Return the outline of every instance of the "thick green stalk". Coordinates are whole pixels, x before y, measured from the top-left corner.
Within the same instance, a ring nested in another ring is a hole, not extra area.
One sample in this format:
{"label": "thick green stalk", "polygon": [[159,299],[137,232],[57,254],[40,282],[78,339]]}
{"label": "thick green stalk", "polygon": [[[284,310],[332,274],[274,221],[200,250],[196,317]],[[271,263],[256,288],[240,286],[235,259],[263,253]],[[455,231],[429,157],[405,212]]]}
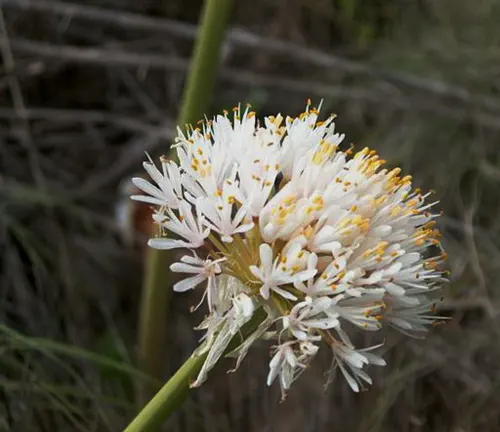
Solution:
{"label": "thick green stalk", "polygon": [[199,35],[195,46],[187,83],[184,94],[178,123],[181,127],[187,123],[193,123],[203,118],[211,102],[214,84],[219,63],[222,44],[224,37],[233,0],[205,0],[200,24]]}
{"label": "thick green stalk", "polygon": [[169,416],[173,412],[182,404],[187,394],[189,387],[189,382],[194,379],[201,368],[207,354],[199,356],[191,356],[147,404],[131,423],[126,427],[125,432],[145,432],[157,430]]}
{"label": "thick green stalk", "polygon": [[[182,126],[187,123],[193,123],[202,118],[209,108],[216,73],[219,62],[221,46],[224,36],[232,3],[232,0],[206,0],[203,8],[199,32],[185,89],[178,124]],[[168,304],[171,289],[170,285],[168,267],[171,255],[167,252],[150,249],[147,254],[147,261],[143,286],[139,320],[138,351],[139,365],[142,370],[155,378],[162,379],[165,361],[166,336]],[[139,396],[142,400],[155,389],[147,388],[142,388]]]}
{"label": "thick green stalk", "polygon": [[[177,371],[158,392],[146,405],[131,423],[127,427],[124,432],[147,432],[157,430],[183,402],[187,396],[191,380],[194,379],[200,370],[206,358],[208,353],[201,355],[192,355]],[[226,351],[228,353],[236,348],[252,333],[257,329],[259,325],[263,322],[267,315],[263,309],[258,309],[250,321],[241,328],[241,332],[232,339]]]}

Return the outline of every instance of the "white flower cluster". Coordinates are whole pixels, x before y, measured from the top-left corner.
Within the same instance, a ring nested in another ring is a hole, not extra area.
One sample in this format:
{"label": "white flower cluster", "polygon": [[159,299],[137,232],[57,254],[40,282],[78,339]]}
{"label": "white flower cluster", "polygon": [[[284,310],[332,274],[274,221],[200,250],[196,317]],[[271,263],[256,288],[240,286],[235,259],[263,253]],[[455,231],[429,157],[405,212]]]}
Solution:
{"label": "white flower cluster", "polygon": [[437,320],[432,302],[426,296],[428,292],[439,288],[445,277],[439,266],[446,257],[439,243],[439,233],[434,227],[436,214],[429,212],[434,203],[424,203],[428,195],[412,189],[410,176],[401,176],[399,167],[391,170],[381,168],[385,162],[372,150],[366,148],[356,153],[338,150],[344,136],[334,132],[333,116],[322,122],[318,120],[319,110],[309,104],[297,118],[268,116],[260,125],[252,111],[235,108],[232,122],[227,112],[184,132],[179,129],[175,145],[179,163],[162,158],[160,170],[151,160],[143,164],[153,183],[140,178],[133,178],[134,184],[145,193],[131,198],[157,206],[153,218],[160,228],[158,237],[150,240],[149,246],[159,249],[187,248],[191,251],[170,269],[190,275],[174,286],[175,291],[185,291],[207,282],[202,301],[206,300],[209,313],[199,328],[206,331],[201,351],[208,356],[193,386],[201,384],[212,367],[227,350],[230,341],[259,312],[263,318],[249,326],[253,331],[230,355],[237,357],[237,367],[255,339],[274,337],[276,341],[268,378],[269,385],[278,377],[283,393],[309,364],[321,345],[331,349],[334,367],[338,366],[354,391],[359,391],[362,382],[372,383],[363,368],[367,364],[384,365],[384,361],[369,348],[357,349],[349,336],[355,330],[376,331],[387,325],[408,333],[423,331]]}

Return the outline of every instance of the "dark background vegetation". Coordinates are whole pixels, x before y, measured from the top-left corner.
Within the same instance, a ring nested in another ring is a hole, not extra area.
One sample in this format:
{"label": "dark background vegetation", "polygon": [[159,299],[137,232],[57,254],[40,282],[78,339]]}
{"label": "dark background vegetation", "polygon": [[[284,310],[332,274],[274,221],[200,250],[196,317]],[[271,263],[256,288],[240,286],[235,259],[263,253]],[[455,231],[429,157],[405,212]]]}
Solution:
{"label": "dark background vegetation", "polygon": [[[279,405],[279,390],[265,386],[269,347],[257,347],[238,372],[227,376],[222,367],[169,424],[171,431],[453,431],[500,431],[500,321],[498,313],[500,287],[500,149],[500,2],[493,0],[376,0],[255,0],[236,2],[210,113],[249,101],[261,116],[270,113],[298,114],[309,96],[317,103],[323,98],[323,113],[337,112],[339,129],[348,133],[349,141],[376,148],[384,158],[414,175],[414,185],[436,190],[444,214],[440,222],[452,274],[444,306],[454,320],[437,328],[426,340],[389,337],[386,344],[388,367],[371,370],[376,384],[368,391],[353,395],[342,380],[335,380],[327,391],[322,390],[329,358],[319,358],[294,386],[287,401]],[[146,150],[158,155],[167,150],[179,104],[200,9],[200,0],[82,0],[73,2],[0,0],[0,38],[3,58],[0,81],[0,431],[118,431],[135,412],[133,381],[142,378],[134,368],[137,312],[142,266],[142,249],[125,243],[114,215],[121,181],[139,169]],[[193,299],[177,294],[171,305],[166,376],[189,355],[199,336],[191,329],[198,320],[186,312]]]}

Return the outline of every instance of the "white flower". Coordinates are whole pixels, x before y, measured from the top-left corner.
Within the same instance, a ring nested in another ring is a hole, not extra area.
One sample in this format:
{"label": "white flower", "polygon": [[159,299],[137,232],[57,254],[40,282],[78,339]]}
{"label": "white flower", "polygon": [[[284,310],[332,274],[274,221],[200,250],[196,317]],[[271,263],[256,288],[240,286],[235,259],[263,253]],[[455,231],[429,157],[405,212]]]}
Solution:
{"label": "white flower", "polygon": [[[182,257],[180,263],[175,263],[170,266],[170,269],[175,272],[190,273],[195,275],[184,279],[174,284],[173,289],[178,292],[183,292],[194,288],[198,285],[206,280],[208,280],[209,285],[214,285],[214,277],[222,271],[219,263],[225,259],[214,260],[216,261],[208,260],[203,260],[196,256],[189,256],[187,255]],[[210,293],[214,290],[209,286],[206,292]]]}
{"label": "white flower", "polygon": [[216,199],[205,198],[200,200],[200,208],[208,220],[207,226],[221,235],[221,241],[229,243],[233,241],[232,235],[246,232],[253,228],[254,224],[252,222],[248,223],[242,223],[246,213],[246,208],[243,206],[238,209],[235,215],[233,215],[235,200],[234,196],[227,193],[226,188],[225,184],[221,196]]}
{"label": "white flower", "polygon": [[334,298],[336,300],[328,310],[328,313],[333,315],[338,318],[343,319],[365,330],[379,330],[381,326],[380,320],[384,317],[381,314],[383,310],[383,304],[382,299],[384,294],[384,290],[372,290],[369,294],[344,300],[344,295],[340,295]]}
{"label": "white flower", "polygon": [[305,364],[301,364],[294,351],[292,345],[294,343],[287,343],[278,347],[276,353],[270,361],[269,366],[270,371],[267,380],[267,384],[271,385],[277,376],[280,375],[280,385],[285,390],[289,389],[295,377],[297,369],[301,368],[301,369],[305,368]]}
{"label": "white flower", "polygon": [[305,301],[297,303],[292,309],[289,315],[283,317],[283,329],[290,329],[293,336],[299,340],[321,340],[320,336],[311,335],[310,331],[316,329],[321,329],[325,330],[337,327],[339,323],[338,319],[333,314],[325,312],[332,306],[332,300],[328,297],[323,297],[315,299],[306,296]]}
{"label": "white flower", "polygon": [[193,252],[171,266],[172,271],[183,272],[188,276],[173,286],[176,291],[203,289],[201,305],[207,298],[208,314],[198,328],[205,332],[197,354],[205,353],[207,357],[194,385],[201,385],[210,370],[227,350],[232,338],[250,329],[244,340],[227,355],[237,358],[237,368],[254,342],[271,337],[277,339],[276,350],[270,363],[269,384],[279,377],[283,396],[322,346],[331,346],[334,367],[338,366],[353,390],[358,392],[362,382],[372,383],[364,368],[370,364],[383,365],[384,361],[365,349],[355,347],[351,340],[352,332],[377,331],[384,327],[396,329],[406,334],[421,333],[438,320],[430,294],[439,289],[447,277],[441,266],[446,257],[441,247],[432,209],[436,202],[428,202],[429,194],[412,188],[411,177],[402,175],[399,168],[383,169],[384,161],[371,149],[339,151],[344,135],[335,132],[334,117],[318,122],[319,110],[308,104],[305,111],[297,117],[269,116],[258,123],[254,112],[235,107],[231,120],[228,112],[178,133],[175,146],[179,163],[162,159],[160,171],[150,160],[143,164],[153,183],[136,177],[134,184],[146,194],[132,197],[157,206],[153,218],[159,229],[158,237],[150,240],[148,245],[160,249],[187,248]]}
{"label": "white flower", "polygon": [[212,133],[210,126],[208,126],[203,133],[196,129],[186,138],[180,129],[177,130],[179,134],[176,145],[180,166],[184,173],[183,180],[183,185],[189,193],[195,196],[206,196],[211,197],[217,194],[217,190],[222,187],[223,182],[229,177],[232,169],[232,161],[228,152],[228,148],[219,141],[212,143],[211,137]]}
{"label": "white flower", "polygon": [[199,203],[196,206],[196,218],[193,214],[192,207],[189,203],[184,201],[180,203],[178,215],[168,208],[166,211],[165,217],[157,219],[163,228],[183,238],[185,240],[178,240],[167,238],[155,238],[149,240],[148,245],[153,248],[166,250],[181,247],[194,249],[203,245],[210,232],[209,228],[204,227],[205,220],[201,213]]}
{"label": "white flower", "polygon": [[413,307],[408,307],[407,304],[402,302],[397,299],[391,299],[391,306],[384,315],[384,319],[392,326],[404,333],[415,336],[415,332],[426,332],[431,325],[440,322],[437,320],[443,320],[447,317],[437,316],[436,313],[436,303],[428,303]]}
{"label": "white flower", "polygon": [[270,386],[279,374],[280,386],[282,390],[282,399],[285,399],[287,391],[293,383],[304,370],[318,351],[318,347],[310,341],[299,341],[301,342],[290,341],[282,344],[276,347],[276,351],[269,364],[269,373],[267,379],[267,385]]}
{"label": "white flower", "polygon": [[286,290],[280,288],[280,285],[289,284],[309,279],[315,274],[317,270],[308,268],[307,264],[310,260],[314,260],[314,254],[310,254],[305,252],[301,249],[299,244],[295,244],[290,247],[287,253],[280,258],[273,259],[273,254],[272,249],[266,242],[259,247],[260,259],[260,268],[254,265],[250,266],[250,270],[254,276],[258,278],[263,283],[260,289],[260,293],[265,299],[269,298],[270,291],[274,291],[285,298],[292,300],[296,300],[296,296]]}
{"label": "white flower", "polygon": [[241,293],[233,298],[233,306],[225,316],[221,318],[217,324],[212,330],[215,334],[208,338],[207,348],[208,352],[207,358],[200,371],[196,380],[190,386],[196,387],[202,384],[206,379],[208,373],[213,367],[224,353],[232,339],[236,335],[243,325],[249,321],[253,314],[254,310],[253,300],[245,294]]}
{"label": "white flower", "polygon": [[132,179],[133,185],[149,195],[132,195],[131,199],[161,206],[166,206],[175,210],[179,207],[181,192],[181,182],[179,168],[175,163],[162,160],[161,162],[163,172],[160,172],[151,160],[148,162],[144,162],[143,167],[157,185],[157,187],[142,178],[138,177]]}
{"label": "white flower", "polygon": [[239,178],[239,191],[237,197],[244,205],[248,218],[257,217],[269,198],[270,194],[274,187],[277,175],[279,172],[278,153],[270,148],[264,141],[254,146],[249,147],[247,152],[243,152],[240,156],[240,167],[238,172]]}
{"label": "white flower", "polygon": [[374,354],[366,351],[372,350],[379,347],[380,345],[368,348],[364,350],[356,350],[344,344],[336,342],[332,345],[332,349],[334,357],[333,367],[338,366],[341,370],[349,385],[354,392],[359,392],[361,381],[364,381],[369,384],[372,384],[372,379],[361,369],[366,365],[371,364],[381,366],[385,366],[386,364],[382,358]]}

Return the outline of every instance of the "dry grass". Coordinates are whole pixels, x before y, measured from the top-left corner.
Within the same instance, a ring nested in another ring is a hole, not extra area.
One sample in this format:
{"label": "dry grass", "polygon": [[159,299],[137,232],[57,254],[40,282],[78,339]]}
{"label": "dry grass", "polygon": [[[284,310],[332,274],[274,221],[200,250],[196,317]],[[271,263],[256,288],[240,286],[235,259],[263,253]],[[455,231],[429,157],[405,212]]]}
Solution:
{"label": "dry grass", "polygon": [[[443,307],[455,318],[447,325],[437,328],[427,340],[387,340],[389,367],[376,371],[374,388],[355,396],[340,379],[325,393],[322,386],[329,359],[323,358],[301,378],[285,403],[279,404],[277,390],[264,387],[267,347],[258,347],[237,373],[226,377],[223,371],[195,395],[170,425],[173,431],[241,431],[497,431],[500,427],[500,320],[498,315],[500,271],[500,156],[499,3],[493,0],[472,3],[465,0],[376,2],[368,7],[357,0],[275,1],[238,2],[225,50],[213,111],[248,100],[260,113],[300,111],[306,97],[324,98],[324,110],[339,113],[339,126],[353,141],[376,148],[387,159],[413,173],[416,185],[437,190],[444,214],[441,223],[453,278]],[[133,368],[136,313],[141,265],[139,251],[123,246],[113,215],[119,181],[139,167],[144,151],[165,152],[176,113],[199,10],[199,2],[119,0],[67,2],[2,0],[0,35],[3,60],[0,79],[0,322],[0,430],[39,431],[66,430],[118,430],[134,412],[132,380],[140,374]],[[167,375],[189,354],[197,338],[191,328],[197,319],[185,313],[191,300],[178,295],[172,306]]]}

